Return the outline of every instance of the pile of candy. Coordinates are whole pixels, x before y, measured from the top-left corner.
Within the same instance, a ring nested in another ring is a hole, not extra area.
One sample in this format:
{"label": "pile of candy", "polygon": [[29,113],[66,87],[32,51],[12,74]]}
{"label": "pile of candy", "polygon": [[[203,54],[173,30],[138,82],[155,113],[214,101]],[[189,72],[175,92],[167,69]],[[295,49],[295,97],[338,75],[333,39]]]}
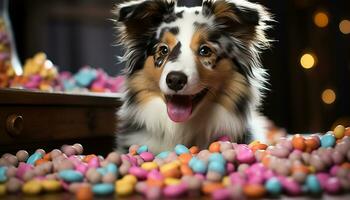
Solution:
{"label": "pile of candy", "polygon": [[208,149],[200,150],[195,146],[189,148],[179,143],[172,152],[165,151],[155,155],[148,151],[148,146],[131,145],[128,154],[111,153],[105,158],[95,155],[82,155],[83,148],[80,144],[64,145],[60,150],[56,149],[47,153],[41,149],[29,156],[27,152],[23,150],[18,151],[16,155],[4,154],[0,160],[0,194],[22,192],[29,195],[35,195],[40,193],[66,190],[74,193],[78,199],[89,199],[96,195],[111,195],[126,196],[138,193],[149,199],[169,198],[186,196],[209,195],[214,199],[258,198],[267,196],[290,195],[320,195],[324,192],[332,194],[337,194],[350,191],[350,129],[339,125],[333,130],[321,136],[317,135],[304,136],[296,135],[291,138],[281,138],[273,147],[254,141],[248,145],[219,141],[212,143]]}
{"label": "pile of candy", "polygon": [[[66,71],[59,73],[57,68],[47,57],[45,53],[38,53],[32,58],[26,60],[23,70],[23,75],[16,76],[9,64],[8,57],[3,57],[0,52],[0,88],[10,87],[11,88],[21,88],[33,90],[52,91],[87,92],[85,91],[98,92],[119,92],[124,80],[123,76],[111,77],[102,69],[95,69],[88,66],[82,68],[74,75]],[[6,64],[6,68],[1,66],[1,64]],[[1,39],[1,31],[0,33],[0,41]]]}

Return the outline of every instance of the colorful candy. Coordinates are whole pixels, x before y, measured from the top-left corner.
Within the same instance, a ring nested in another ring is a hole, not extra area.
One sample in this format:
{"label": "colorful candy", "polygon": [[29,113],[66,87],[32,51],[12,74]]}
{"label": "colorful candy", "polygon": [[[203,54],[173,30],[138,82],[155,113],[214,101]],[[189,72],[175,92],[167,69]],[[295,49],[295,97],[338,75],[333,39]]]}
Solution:
{"label": "colorful candy", "polygon": [[28,152],[22,150],[17,152],[15,156],[11,154],[5,154],[1,156],[0,177],[0,195],[8,193],[15,193],[21,190],[26,194],[34,195],[47,192],[68,191],[76,194],[77,199],[92,199],[94,195],[105,195],[114,194],[123,197],[132,195],[136,192],[149,199],[178,198],[203,194],[219,200],[226,199],[258,198],[285,194],[293,196],[305,194],[317,195],[326,192],[332,194],[337,194],[342,191],[348,192],[350,188],[350,138],[345,134],[348,129],[338,126],[335,130],[322,136],[314,135],[308,136],[296,135],[291,138],[280,138],[275,146],[268,146],[257,141],[252,142],[248,145],[232,143],[225,141],[217,141],[211,144],[208,149],[200,150],[196,147],[187,148],[183,145],[176,145],[173,151],[164,151],[155,156],[145,145],[131,145],[128,154],[110,153],[105,157],[93,155],[82,155],[83,147],[79,144],[61,146],[61,150],[56,149],[49,152],[39,149],[29,157]]}

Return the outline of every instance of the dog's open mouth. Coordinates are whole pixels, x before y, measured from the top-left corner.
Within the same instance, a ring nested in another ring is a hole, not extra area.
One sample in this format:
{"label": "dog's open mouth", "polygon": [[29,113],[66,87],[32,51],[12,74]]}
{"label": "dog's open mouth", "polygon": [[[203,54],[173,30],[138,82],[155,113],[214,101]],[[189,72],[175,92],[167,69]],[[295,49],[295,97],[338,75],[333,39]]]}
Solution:
{"label": "dog's open mouth", "polygon": [[190,117],[192,113],[195,108],[204,97],[208,91],[208,89],[203,89],[202,91],[194,95],[166,95],[166,98],[167,112],[170,119],[175,122],[183,122],[187,121]]}

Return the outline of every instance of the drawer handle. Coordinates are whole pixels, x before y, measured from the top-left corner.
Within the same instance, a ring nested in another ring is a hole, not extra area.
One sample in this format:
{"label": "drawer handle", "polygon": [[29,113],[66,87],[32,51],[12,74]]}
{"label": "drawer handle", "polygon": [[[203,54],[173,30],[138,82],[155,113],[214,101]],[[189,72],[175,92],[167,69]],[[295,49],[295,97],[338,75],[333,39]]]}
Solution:
{"label": "drawer handle", "polygon": [[22,116],[21,115],[13,114],[7,117],[6,126],[7,132],[12,136],[16,136],[20,135],[23,129],[23,122],[24,120]]}

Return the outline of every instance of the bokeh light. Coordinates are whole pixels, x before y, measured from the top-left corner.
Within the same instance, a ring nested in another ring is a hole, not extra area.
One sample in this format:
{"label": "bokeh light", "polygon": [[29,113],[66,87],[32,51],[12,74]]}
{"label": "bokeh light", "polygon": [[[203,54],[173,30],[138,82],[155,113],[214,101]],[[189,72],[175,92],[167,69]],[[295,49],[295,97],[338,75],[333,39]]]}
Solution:
{"label": "bokeh light", "polygon": [[322,93],[322,101],[326,104],[330,104],[334,103],[335,99],[336,101],[336,96],[335,92],[331,89],[325,89]]}
{"label": "bokeh light", "polygon": [[306,53],[302,55],[300,59],[300,63],[303,68],[308,69],[309,69],[315,66],[316,62],[316,56],[310,53]]}
{"label": "bokeh light", "polygon": [[345,34],[349,34],[350,32],[350,21],[348,20],[342,20],[339,24],[339,28],[342,33]]}
{"label": "bokeh light", "polygon": [[322,12],[317,12],[314,16],[314,21],[315,25],[321,28],[323,28],[327,26],[329,22],[329,18],[327,14],[328,13]]}

